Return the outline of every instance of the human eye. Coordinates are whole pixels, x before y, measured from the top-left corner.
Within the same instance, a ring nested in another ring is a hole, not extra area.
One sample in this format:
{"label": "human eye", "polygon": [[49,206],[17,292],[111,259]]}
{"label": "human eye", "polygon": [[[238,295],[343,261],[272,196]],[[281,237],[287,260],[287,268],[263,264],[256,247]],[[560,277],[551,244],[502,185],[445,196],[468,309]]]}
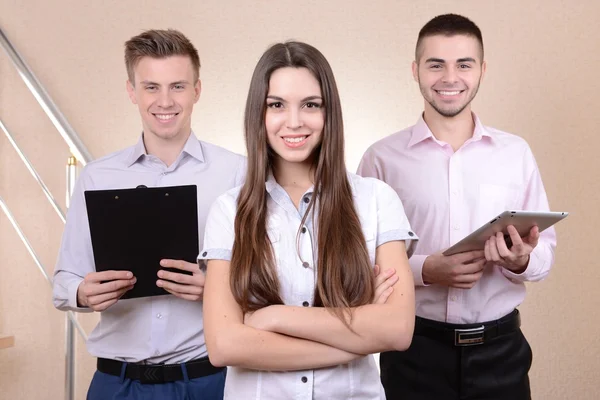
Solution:
{"label": "human eye", "polygon": [[464,69],[462,70],[469,69],[471,68],[471,65],[469,64],[460,64],[459,67],[459,69]]}
{"label": "human eye", "polygon": [[321,104],[317,102],[307,102],[305,105],[306,108],[311,109],[317,109],[321,108]]}
{"label": "human eye", "polygon": [[177,84],[173,85],[173,88],[178,91],[184,90],[185,89],[185,85],[183,84]]}
{"label": "human eye", "polygon": [[432,69],[441,69],[442,67],[442,65],[440,64],[430,64],[429,68]]}
{"label": "human eye", "polygon": [[283,108],[283,106],[282,102],[276,101],[274,102],[267,102],[267,106],[268,108],[279,109]]}
{"label": "human eye", "polygon": [[146,84],[145,89],[148,91],[152,92],[157,90],[157,86],[155,85],[147,85]]}

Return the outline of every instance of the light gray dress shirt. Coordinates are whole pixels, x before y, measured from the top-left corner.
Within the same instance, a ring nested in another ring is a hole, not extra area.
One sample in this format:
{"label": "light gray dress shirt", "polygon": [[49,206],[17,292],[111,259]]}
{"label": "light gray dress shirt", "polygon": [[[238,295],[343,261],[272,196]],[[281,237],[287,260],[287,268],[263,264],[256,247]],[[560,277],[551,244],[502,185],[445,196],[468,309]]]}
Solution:
{"label": "light gray dress shirt", "polygon": [[[176,161],[169,168],[157,157],[146,154],[142,136],[136,145],[114,153],[90,163],[84,168],[77,182],[68,213],[57,264],[54,272],[53,303],[59,309],[91,313],[91,309],[77,307],[77,288],[87,274],[95,271],[94,261],[84,195],[84,191],[89,190],[132,188],[142,185],[150,187],[197,184],[199,234],[200,242],[204,236],[205,223],[210,206],[218,196],[243,182],[246,164],[244,157],[214,145],[200,141],[192,133]],[[184,300],[171,295],[121,300],[101,313],[100,321],[88,338],[87,347],[93,356],[130,362],[165,363],[181,363],[207,355],[204,341],[202,303]]]}

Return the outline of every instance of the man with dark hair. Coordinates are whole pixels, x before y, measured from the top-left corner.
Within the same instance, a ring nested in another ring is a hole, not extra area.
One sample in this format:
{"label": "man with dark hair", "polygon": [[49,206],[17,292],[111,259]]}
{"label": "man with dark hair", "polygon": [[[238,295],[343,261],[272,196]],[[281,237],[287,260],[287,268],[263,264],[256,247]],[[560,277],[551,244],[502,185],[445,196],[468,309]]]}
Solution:
{"label": "man with dark hair", "polygon": [[202,90],[199,75],[200,61],[196,49],[184,35],[174,30],[150,30],[130,39],[125,45],[125,61],[128,74],[127,91],[133,104],[137,105],[142,120],[143,132],[136,145],[89,163],[82,172],[73,194],[54,276],[53,302],[58,309],[82,312],[100,311],[100,321],[89,337],[87,347],[91,354],[98,357],[97,369],[88,392],[88,400],[125,399],[223,399],[225,369],[212,366],[208,359],[204,338],[202,305],[204,277],[197,264],[179,260],[162,260],[160,265],[191,274],[160,270],[156,284],[173,295],[118,300],[136,284],[136,277],[129,271],[95,271],[84,193],[89,190],[185,185],[195,184],[199,186],[198,207],[199,239],[203,238],[206,219],[211,204],[222,193],[242,183],[245,169],[245,158],[197,139],[191,129],[191,114]]}
{"label": "man with dark hair", "polygon": [[417,124],[377,142],[366,151],[358,170],[360,175],[378,177],[396,189],[405,207],[410,223],[421,238],[410,261],[416,287],[416,324],[412,345],[406,352],[388,352],[381,354],[381,377],[388,399],[453,399],[476,400],[487,399],[518,400],[531,398],[528,374],[532,360],[531,348],[520,330],[520,317],[517,308],[525,298],[525,281],[538,281],[546,277],[554,261],[555,231],[551,228],[541,233],[534,226],[527,237],[521,238],[513,226],[508,228],[512,243],[510,248],[501,234],[490,238],[481,250],[443,256],[442,251],[503,211],[513,209],[544,211],[549,209],[547,198],[534,157],[527,143],[520,137],[485,126],[471,110],[471,102],[476,95],[486,69],[481,31],[471,20],[458,15],[448,14],[436,17],[427,23],[419,33],[412,70],[424,99],[424,111]]}

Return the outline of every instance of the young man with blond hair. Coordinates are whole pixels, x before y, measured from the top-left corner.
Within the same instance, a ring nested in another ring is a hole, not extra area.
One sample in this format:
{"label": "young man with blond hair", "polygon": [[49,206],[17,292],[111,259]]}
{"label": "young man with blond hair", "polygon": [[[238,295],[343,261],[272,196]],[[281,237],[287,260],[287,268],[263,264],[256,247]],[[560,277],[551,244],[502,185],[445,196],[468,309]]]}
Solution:
{"label": "young man with blond hair", "polygon": [[245,159],[220,147],[198,140],[191,129],[191,114],[201,92],[201,83],[199,79],[200,59],[194,45],[181,33],[174,30],[150,30],[131,38],[125,45],[125,61],[128,75],[127,92],[133,104],[137,105],[141,117],[143,130],[137,144],[90,163],[82,171],[73,195],[54,276],[53,302],[58,309],[82,312],[100,312],[100,321],[89,337],[87,345],[89,352],[98,358],[96,371],[88,392],[88,400],[114,399],[222,399],[226,369],[212,366],[208,359],[204,338],[202,305],[204,277],[197,264],[179,260],[162,260],[160,265],[187,273],[159,271],[156,284],[173,295],[118,300],[137,283],[131,272],[119,270],[96,272],[83,191],[109,189],[187,185],[198,185],[198,215],[199,239],[203,239],[205,222],[211,204],[222,193],[241,184],[244,176]]}

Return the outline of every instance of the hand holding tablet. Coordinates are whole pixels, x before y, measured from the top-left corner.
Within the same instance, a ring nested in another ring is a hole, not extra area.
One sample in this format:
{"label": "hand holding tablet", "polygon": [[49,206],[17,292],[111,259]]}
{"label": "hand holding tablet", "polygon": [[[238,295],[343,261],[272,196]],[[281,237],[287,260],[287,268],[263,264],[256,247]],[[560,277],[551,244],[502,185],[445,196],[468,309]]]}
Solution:
{"label": "hand holding tablet", "polygon": [[475,250],[484,250],[486,242],[494,235],[498,238],[498,234],[501,233],[509,250],[512,246],[512,240],[508,231],[508,227],[512,225],[521,238],[528,236],[534,226],[537,226],[540,233],[568,216],[568,212],[547,212],[525,211],[505,211],[482,226],[478,229],[443,252],[443,255],[447,256],[459,253]]}

